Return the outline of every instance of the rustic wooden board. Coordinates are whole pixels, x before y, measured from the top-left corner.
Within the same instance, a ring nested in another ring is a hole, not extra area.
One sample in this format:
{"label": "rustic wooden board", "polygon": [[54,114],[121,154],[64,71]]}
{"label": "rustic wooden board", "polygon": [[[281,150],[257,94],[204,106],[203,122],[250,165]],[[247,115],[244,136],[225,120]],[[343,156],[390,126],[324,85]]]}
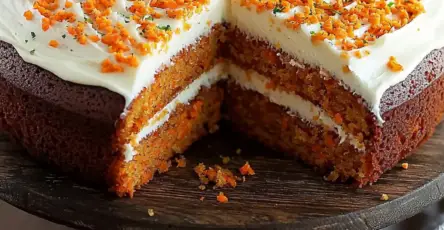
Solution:
{"label": "rustic wooden board", "polygon": [[[378,229],[401,221],[419,212],[428,205],[444,197],[444,125],[440,125],[435,134],[416,154],[406,160],[410,166],[407,171],[398,167],[385,174],[376,184],[360,189],[341,184],[332,184],[324,181],[309,168],[293,160],[264,148],[257,144],[226,132],[221,132],[198,142],[186,153],[188,164],[186,168],[173,168],[166,174],[158,176],[150,183],[137,192],[134,199],[118,199],[101,189],[90,188],[73,181],[62,175],[33,162],[21,148],[9,142],[5,136],[0,135],[0,198],[21,209],[56,222],[71,226],[92,229],[193,228],[225,228],[229,227],[290,229],[299,228],[338,229]],[[230,199],[228,204],[217,204],[216,196],[220,190],[199,191],[199,182],[192,169],[199,161],[208,164],[221,163],[220,155],[234,157],[227,167],[235,169],[248,160],[255,170],[257,175],[248,178],[235,189],[222,189]],[[382,192],[390,195],[390,201],[386,202],[378,200]],[[146,213],[149,208],[155,209],[155,216],[151,217]],[[237,148],[243,149],[241,156],[234,153]],[[204,201],[198,200],[202,196],[206,197]]]}

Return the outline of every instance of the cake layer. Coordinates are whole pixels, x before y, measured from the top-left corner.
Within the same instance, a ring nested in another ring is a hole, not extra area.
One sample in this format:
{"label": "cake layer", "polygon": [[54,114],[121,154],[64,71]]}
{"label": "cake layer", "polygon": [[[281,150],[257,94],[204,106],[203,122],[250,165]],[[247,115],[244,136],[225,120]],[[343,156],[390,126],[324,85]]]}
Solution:
{"label": "cake layer", "polygon": [[166,123],[177,108],[177,104],[187,104],[196,97],[202,87],[210,88],[214,84],[221,80],[225,79],[226,75],[224,71],[225,64],[222,62],[215,65],[210,69],[200,75],[174,98],[158,112],[147,120],[142,127],[129,142],[124,145],[125,149],[124,153],[126,162],[131,161],[137,153],[134,149],[134,147],[157,130],[160,127]]}
{"label": "cake layer", "polygon": [[288,114],[297,116],[303,120],[315,125],[318,125],[323,127],[338,134],[341,142],[342,143],[347,140],[359,151],[365,151],[365,146],[363,140],[356,137],[352,134],[344,131],[340,124],[331,117],[321,108],[307,100],[296,94],[292,94],[275,87],[269,87],[271,81],[266,77],[252,70],[244,70],[240,67],[232,63],[230,63],[228,68],[227,68],[232,81],[239,85],[244,89],[253,91],[263,95],[268,98],[271,102],[288,109]]}
{"label": "cake layer", "polygon": [[[441,76],[428,87],[410,100],[383,114],[385,122],[383,127],[377,126],[374,136],[365,143],[365,151],[359,151],[349,140],[341,141],[341,137],[327,125],[320,125],[318,118],[314,121],[303,115],[308,111],[297,113],[292,112],[291,107],[286,105],[285,97],[277,97],[274,93],[252,87],[254,80],[246,83],[238,80],[243,76],[234,76],[232,82],[227,86],[225,98],[225,109],[234,128],[239,130],[260,141],[270,147],[299,157],[306,163],[330,172],[328,179],[334,181],[338,178],[342,181],[352,178],[357,184],[362,185],[375,182],[385,171],[394,167],[397,162],[413,153],[415,149],[431,136],[436,126],[441,120],[444,110],[444,78]],[[239,71],[232,71],[229,75],[239,74]],[[250,74],[251,78],[258,77],[254,74]],[[297,106],[300,110],[304,107]]]}
{"label": "cake layer", "polygon": [[161,173],[167,171],[171,163],[168,161],[176,154],[181,154],[194,142],[204,135],[216,129],[220,116],[220,109],[223,98],[223,88],[215,85],[210,88],[203,87],[197,96],[193,97],[190,102],[186,103],[183,101],[173,101],[176,107],[169,116],[169,119],[154,130],[147,136],[135,144],[134,150],[138,154],[131,154],[131,160],[125,158],[129,156],[120,155],[112,162],[108,176],[109,184],[113,190],[120,196],[128,195],[132,197],[136,187],[144,184],[150,181],[156,172]]}
{"label": "cake layer", "polygon": [[[120,96],[107,90],[93,87],[76,85],[62,80],[30,64],[20,65],[24,61],[14,56],[9,59],[5,59],[1,55],[0,70],[0,131],[5,132],[23,146],[33,158],[53,166],[60,170],[70,174],[77,178],[95,185],[106,185],[104,180],[109,166],[114,158],[112,148],[112,137],[115,131],[113,115],[118,117],[119,113],[113,114],[113,106],[118,107],[118,103],[109,106],[109,103],[120,102],[123,110],[124,102]],[[76,104],[82,100],[90,103],[91,107],[86,110]],[[60,97],[47,99],[52,92]],[[0,55],[3,47],[14,49],[1,43],[0,48]],[[78,107],[78,113],[70,111]],[[70,102],[68,97],[77,98]],[[102,110],[95,110],[99,108],[107,108]],[[65,108],[72,105],[70,109]]]}
{"label": "cake layer", "polygon": [[215,64],[219,49],[218,42],[223,31],[222,25],[217,24],[209,35],[201,38],[194,44],[190,45],[181,51],[175,56],[171,60],[174,64],[160,71],[154,76],[154,80],[152,84],[146,86],[132,102],[120,119],[117,126],[115,149],[121,149],[121,147],[137,134],[150,118],[168,104],[175,97],[192,82],[199,77],[205,72],[210,70]]}
{"label": "cake layer", "polygon": [[361,159],[364,155],[353,146],[348,140],[342,141],[340,136],[333,130],[320,124],[314,124],[301,119],[298,114],[293,113],[287,108],[279,105],[270,101],[269,97],[254,91],[246,89],[235,82],[228,83],[226,91],[224,106],[228,119],[232,125],[233,129],[246,134],[255,140],[258,140],[268,147],[298,157],[306,163],[319,169],[321,173],[328,173],[334,169],[337,170],[340,176],[335,178],[344,181],[350,178],[358,178],[366,173],[362,167]]}

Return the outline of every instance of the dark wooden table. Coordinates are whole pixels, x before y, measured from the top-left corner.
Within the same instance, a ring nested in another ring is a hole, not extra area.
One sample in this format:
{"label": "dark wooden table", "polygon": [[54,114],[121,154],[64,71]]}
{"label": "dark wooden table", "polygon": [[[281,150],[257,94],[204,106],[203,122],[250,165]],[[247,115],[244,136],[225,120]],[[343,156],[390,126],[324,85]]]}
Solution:
{"label": "dark wooden table", "polygon": [[[30,214],[25,212],[10,205],[3,201],[0,201],[0,222],[4,226],[8,226],[8,230],[72,230],[72,228],[54,223]],[[444,229],[444,201],[438,202],[440,203],[433,204],[421,213],[398,224],[386,228],[383,230],[440,230]]]}
{"label": "dark wooden table", "polygon": [[[192,227],[196,228],[211,227],[296,228],[301,227],[327,229],[376,229],[386,227],[415,215],[444,197],[444,125],[441,124],[432,138],[411,157],[405,160],[410,164],[409,170],[405,170],[398,166],[384,175],[376,184],[357,190],[348,185],[327,183],[311,169],[281,154],[269,150],[256,143],[224,131],[200,141],[186,153],[188,166],[182,169],[172,168],[168,173],[158,176],[150,183],[139,190],[134,199],[117,199],[104,191],[88,187],[31,160],[21,148],[10,143],[5,136],[0,135],[0,198],[11,204],[39,216],[72,226],[102,229],[159,227]],[[255,176],[249,177],[235,189],[223,189],[230,199],[229,204],[219,204],[215,198],[219,191],[210,189],[201,192],[198,188],[199,182],[191,168],[202,161],[209,165],[221,162],[220,155],[231,156],[232,160],[227,167],[235,170],[246,161],[250,162],[256,172]],[[439,226],[439,214],[442,208],[435,208],[435,217],[431,217],[426,224]],[[382,193],[390,195],[390,200],[386,202],[379,200]],[[153,218],[147,215],[147,208],[153,208],[156,214]],[[242,148],[242,154],[236,155],[236,148]],[[431,215],[419,215],[420,220]],[[401,225],[406,229],[415,225]],[[207,198],[202,202],[198,200],[202,196]],[[59,225],[48,226],[58,229]],[[42,220],[33,218],[30,222]],[[12,214],[16,211],[5,211]]]}

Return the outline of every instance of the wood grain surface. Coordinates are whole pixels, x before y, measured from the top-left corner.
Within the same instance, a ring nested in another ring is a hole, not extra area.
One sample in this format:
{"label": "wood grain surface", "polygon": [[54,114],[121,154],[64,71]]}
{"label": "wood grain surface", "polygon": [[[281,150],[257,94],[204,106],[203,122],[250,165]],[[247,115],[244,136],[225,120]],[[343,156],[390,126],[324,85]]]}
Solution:
{"label": "wood grain surface", "polygon": [[[133,199],[118,199],[101,188],[92,188],[71,180],[66,176],[32,161],[21,148],[9,142],[5,136],[0,135],[0,198],[15,206],[39,216],[74,227],[90,229],[196,228],[225,228],[229,227],[290,229],[297,228],[340,229],[378,229],[401,221],[420,212],[428,205],[442,198],[444,189],[444,125],[440,125],[435,135],[411,157],[405,160],[410,166],[407,171],[398,166],[384,175],[376,184],[359,189],[343,184],[334,184],[326,182],[311,169],[292,159],[265,148],[258,144],[228,132],[223,131],[199,141],[186,153],[187,161],[187,168],[172,168],[168,173],[158,176],[150,183],[139,190]],[[198,190],[199,182],[192,169],[199,161],[209,165],[222,162],[220,155],[233,157],[227,167],[235,170],[248,160],[257,173],[249,177],[235,189],[214,190],[210,188],[204,191]],[[229,197],[229,203],[219,204],[215,199],[220,190]],[[388,194],[391,200],[384,202],[379,200],[382,193]],[[151,218],[147,213],[147,209],[153,209],[156,214]],[[241,155],[235,154],[238,148],[242,149]],[[202,196],[206,197],[204,201],[198,200]]]}

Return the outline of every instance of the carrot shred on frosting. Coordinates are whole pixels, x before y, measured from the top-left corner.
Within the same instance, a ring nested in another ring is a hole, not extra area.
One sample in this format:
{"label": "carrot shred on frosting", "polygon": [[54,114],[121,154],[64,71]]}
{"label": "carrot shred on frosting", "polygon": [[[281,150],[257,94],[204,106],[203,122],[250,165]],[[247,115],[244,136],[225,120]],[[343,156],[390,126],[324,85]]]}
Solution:
{"label": "carrot shred on frosting", "polygon": [[[109,53],[116,55],[121,53],[120,61],[111,59],[102,62],[102,71],[113,72],[121,72],[125,66],[137,68],[140,56],[152,54],[157,47],[168,48],[167,43],[173,35],[189,30],[192,26],[185,21],[194,14],[202,12],[211,0],[168,0],[134,1],[121,16],[123,20],[113,21],[110,18],[117,0],[83,0],[80,4],[67,0],[62,7],[59,0],[33,0],[33,9],[42,16],[41,25],[42,31],[48,31],[56,24],[62,22],[68,22],[67,33],[72,36],[82,45],[88,45],[88,40],[94,43],[99,42],[107,46]],[[290,29],[299,30],[302,24],[321,24],[318,30],[310,31],[311,39],[314,45],[327,40],[332,45],[341,50],[341,57],[347,59],[351,56],[362,59],[362,53],[356,50],[370,45],[378,38],[403,27],[425,11],[422,2],[418,0],[404,0],[382,1],[364,0],[348,1],[340,0],[329,2],[322,0],[239,0],[242,7],[258,12],[269,11],[276,15],[284,13],[288,15],[283,24]],[[177,28],[159,23],[160,18],[183,19],[182,26]],[[137,24],[138,31],[143,40],[135,39],[124,26],[125,23],[133,23]],[[79,4],[85,16],[80,20],[73,9],[73,4]],[[403,67],[390,60],[388,67],[393,71],[400,71]],[[34,17],[31,9],[23,13],[26,19],[31,21]],[[86,34],[85,27],[91,27],[95,29],[96,34]],[[364,26],[368,27],[362,34],[356,35],[355,31]],[[294,13],[289,11],[296,7],[301,9]],[[111,61],[113,68],[109,68]],[[345,54],[354,51],[351,55]]]}
{"label": "carrot shred on frosting", "polygon": [[[33,8],[43,17],[41,21],[41,27],[43,31],[48,31],[56,24],[62,22],[69,22],[66,31],[68,35],[72,36],[79,44],[88,45],[88,41],[95,43],[100,42],[107,46],[109,53],[114,54],[115,58],[113,59],[108,58],[102,62],[101,69],[102,73],[123,72],[126,66],[131,67],[137,67],[139,64],[138,56],[150,55],[155,47],[161,47],[167,50],[167,43],[171,38],[174,33],[178,35],[181,31],[180,27],[172,29],[171,25],[161,25],[156,20],[161,18],[182,19],[184,20],[196,13],[200,13],[203,10],[205,5],[209,4],[210,0],[167,0],[139,1],[133,1],[133,3],[122,16],[124,22],[115,22],[110,19],[112,8],[116,5],[116,0],[85,0],[79,3],[68,0],[61,6],[60,0],[33,0]],[[138,24],[139,34],[145,39],[142,41],[138,41],[130,35],[124,24],[129,22]],[[78,20],[75,11],[72,9],[74,4],[80,4],[84,14],[83,20]],[[33,13],[29,10],[24,13],[24,17],[28,20],[33,20]],[[90,27],[96,29],[96,34],[86,34],[85,28]],[[188,31],[191,27],[190,24],[184,23],[183,29]]]}

